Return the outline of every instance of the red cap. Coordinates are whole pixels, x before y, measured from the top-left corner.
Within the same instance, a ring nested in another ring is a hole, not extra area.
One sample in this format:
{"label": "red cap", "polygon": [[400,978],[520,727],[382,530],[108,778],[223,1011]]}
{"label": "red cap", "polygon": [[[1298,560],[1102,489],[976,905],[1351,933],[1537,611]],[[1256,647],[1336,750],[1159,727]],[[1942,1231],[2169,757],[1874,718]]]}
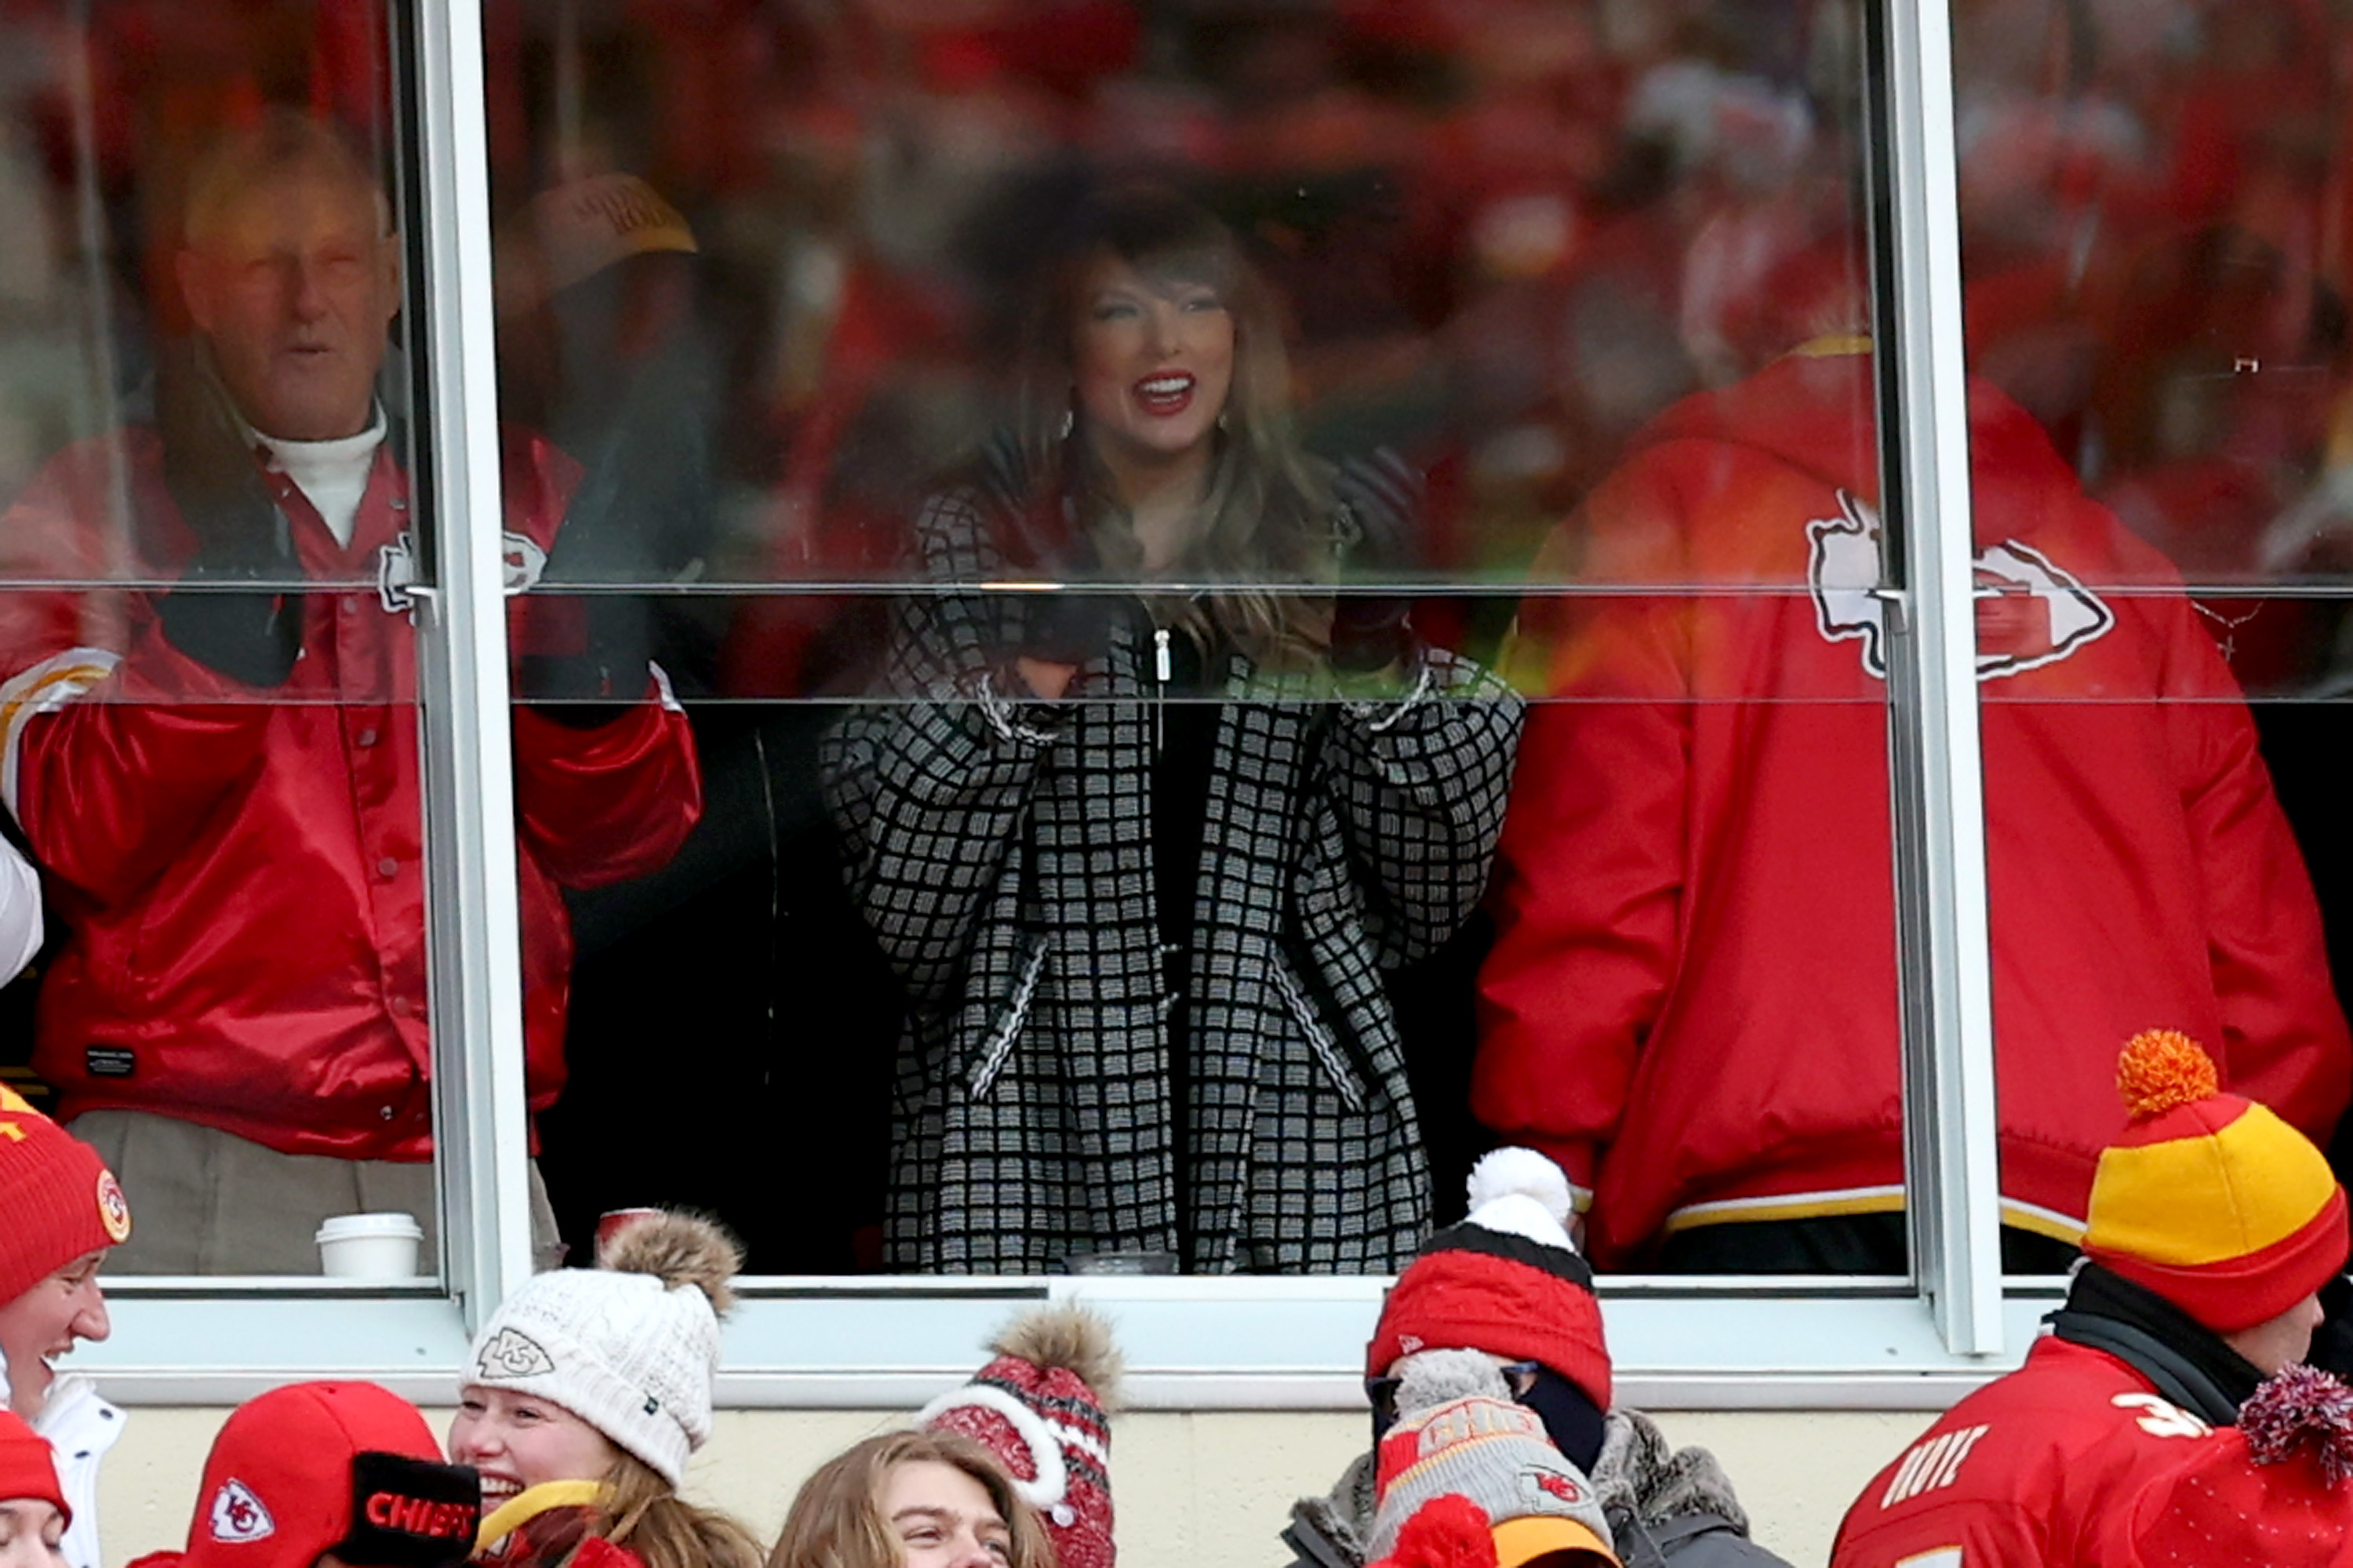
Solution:
{"label": "red cap", "polygon": [[119,1245],[131,1234],[131,1215],[121,1187],[94,1150],[71,1136],[10,1090],[0,1086],[0,1212],[5,1212],[7,1224],[0,1228],[0,1304],[14,1301],[40,1280],[86,1255]]}
{"label": "red cap", "polygon": [[50,1502],[70,1523],[71,1510],[58,1479],[51,1446],[15,1414],[0,1409],[0,1500],[35,1499]]}
{"label": "red cap", "polygon": [[208,1456],[181,1568],[309,1568],[330,1551],[347,1563],[401,1568],[454,1568],[471,1552],[480,1513],[479,1478],[470,1467],[447,1465],[421,1414],[407,1402],[374,1383],[301,1383],[258,1396],[232,1413]]}

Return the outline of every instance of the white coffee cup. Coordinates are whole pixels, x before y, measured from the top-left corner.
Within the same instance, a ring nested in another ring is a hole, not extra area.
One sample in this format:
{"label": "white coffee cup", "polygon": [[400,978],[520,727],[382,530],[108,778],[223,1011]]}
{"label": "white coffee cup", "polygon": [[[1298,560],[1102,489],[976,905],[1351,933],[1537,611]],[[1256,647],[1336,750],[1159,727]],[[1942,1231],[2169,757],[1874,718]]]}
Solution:
{"label": "white coffee cup", "polygon": [[337,1215],[325,1220],[314,1238],[321,1251],[322,1273],[328,1277],[383,1280],[406,1280],[417,1277],[422,1229],[416,1218],[407,1213],[387,1212]]}

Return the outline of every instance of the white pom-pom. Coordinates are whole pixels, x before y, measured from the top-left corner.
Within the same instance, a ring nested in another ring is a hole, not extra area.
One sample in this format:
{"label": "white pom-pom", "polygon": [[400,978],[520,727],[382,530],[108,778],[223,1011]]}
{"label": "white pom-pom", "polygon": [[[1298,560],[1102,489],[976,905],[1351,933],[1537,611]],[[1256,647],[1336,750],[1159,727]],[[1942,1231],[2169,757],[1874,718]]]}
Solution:
{"label": "white pom-pom", "polygon": [[1489,1229],[1518,1234],[1546,1245],[1574,1250],[1567,1227],[1573,1211],[1573,1196],[1567,1177],[1552,1160],[1533,1150],[1508,1146],[1489,1152],[1476,1163],[1468,1180],[1469,1222]]}
{"label": "white pom-pom", "polygon": [[1505,1194],[1519,1193],[1536,1199],[1556,1221],[1566,1226],[1574,1207],[1569,1182],[1557,1165],[1535,1150],[1522,1147],[1505,1147],[1490,1151],[1476,1163],[1467,1181],[1469,1204],[1474,1210]]}

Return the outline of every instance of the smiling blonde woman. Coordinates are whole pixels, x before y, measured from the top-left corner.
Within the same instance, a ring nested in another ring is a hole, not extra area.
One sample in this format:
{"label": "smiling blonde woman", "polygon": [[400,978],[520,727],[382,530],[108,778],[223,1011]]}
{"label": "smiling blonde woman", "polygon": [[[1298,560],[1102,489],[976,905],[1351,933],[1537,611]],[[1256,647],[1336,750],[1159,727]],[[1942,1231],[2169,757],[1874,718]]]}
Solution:
{"label": "smiling blonde woman", "polygon": [[596,1267],[541,1273],[506,1299],[479,1334],[448,1441],[451,1457],[480,1471],[485,1512],[476,1560],[517,1568],[759,1568],[756,1541],[731,1517],[678,1496],[688,1455],[710,1436],[720,1316],[733,1304],[729,1284],[743,1264],[739,1245],[716,1224],[684,1213],[660,1213],[636,1221],[600,1245]]}
{"label": "smiling blonde woman", "polygon": [[798,1489],[766,1568],[1055,1568],[1055,1552],[1038,1516],[1020,1499],[1011,1477],[987,1447],[957,1433],[933,1430],[889,1434],[857,1444],[819,1468]]}

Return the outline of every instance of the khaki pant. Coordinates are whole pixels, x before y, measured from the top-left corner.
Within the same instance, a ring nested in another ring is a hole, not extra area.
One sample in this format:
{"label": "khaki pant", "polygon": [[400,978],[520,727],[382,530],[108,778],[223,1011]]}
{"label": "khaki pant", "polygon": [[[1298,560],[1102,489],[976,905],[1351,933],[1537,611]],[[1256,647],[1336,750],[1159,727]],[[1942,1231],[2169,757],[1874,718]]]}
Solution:
{"label": "khaki pant", "polygon": [[[231,1134],[174,1118],[132,1111],[100,1110],[75,1118],[69,1130],[97,1150],[123,1186],[133,1218],[132,1239],[109,1253],[104,1267],[115,1274],[171,1275],[318,1274],[322,1269],[314,1235],[322,1220],[340,1213],[400,1211],[414,1216],[423,1230],[419,1271],[438,1272],[438,1209],[433,1164],[364,1160],[284,1154]],[[533,1241],[543,1267],[561,1254],[554,1216],[534,1161],[530,1175]]]}

